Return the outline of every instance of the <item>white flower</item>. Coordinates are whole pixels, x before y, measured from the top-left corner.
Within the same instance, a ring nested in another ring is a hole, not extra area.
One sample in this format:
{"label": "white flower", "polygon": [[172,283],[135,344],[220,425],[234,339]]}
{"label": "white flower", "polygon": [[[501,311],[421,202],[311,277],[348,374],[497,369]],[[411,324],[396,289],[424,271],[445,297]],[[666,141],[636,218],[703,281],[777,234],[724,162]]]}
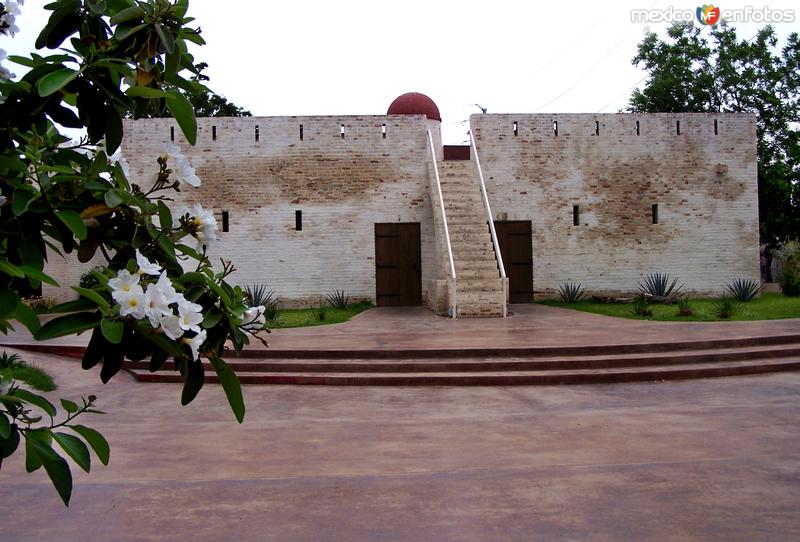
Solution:
{"label": "white flower", "polygon": [[2,191],[0,191],[0,206],[4,205],[5,204],[7,200],[6,197],[2,195]]}
{"label": "white flower", "polygon": [[262,304],[258,306],[246,309],[243,315],[243,322],[242,326],[246,329],[262,329],[266,321],[264,316],[265,308]]}
{"label": "white flower", "polygon": [[130,175],[130,166],[128,162],[121,153],[120,149],[117,149],[112,155],[108,157],[109,162],[113,164],[115,163],[119,163],[125,177],[128,178]]}
{"label": "white flower", "polygon": [[144,274],[156,276],[161,273],[161,268],[156,264],[151,262],[144,256],[137,249],[135,253],[136,255],[136,260],[139,267],[138,274]]}
{"label": "white flower", "polygon": [[1,32],[13,36],[20,31],[15,22],[15,16],[20,14],[21,12],[16,2],[12,1],[8,1],[3,4],[5,12],[0,19],[0,27],[4,26],[5,28]]}
{"label": "white flower", "polygon": [[165,271],[163,271],[155,285],[168,304],[185,301],[182,295],[175,290],[173,284],[167,276]]}
{"label": "white flower", "polygon": [[146,297],[146,303],[145,314],[148,318],[153,328],[158,328],[162,317],[172,315],[172,310],[163,292],[155,282],[148,285],[145,293]]}
{"label": "white flower", "polygon": [[164,141],[162,148],[163,148],[163,152],[161,156],[163,159],[167,160],[171,158],[178,160],[183,159],[183,156],[181,152],[180,147],[170,142]]}
{"label": "white flower", "polygon": [[178,316],[172,314],[161,316],[160,322],[160,326],[166,336],[175,341],[183,335],[183,331],[180,326],[180,320]]}
{"label": "white flower", "polygon": [[120,305],[120,316],[132,316],[137,319],[141,319],[145,317],[145,312],[147,304],[147,300],[145,295],[140,286],[137,285],[129,291],[118,290],[112,294],[114,298]]}
{"label": "white flower", "polygon": [[192,212],[194,225],[197,227],[195,235],[198,241],[198,249],[202,250],[203,246],[209,246],[212,242],[217,240],[216,235],[218,228],[216,220],[211,212],[204,209],[201,204],[198,203],[193,206]]}
{"label": "white flower", "polygon": [[116,278],[113,278],[108,281],[108,285],[112,288],[112,294],[117,291],[126,292],[130,292],[134,286],[138,286],[140,278],[138,274],[133,275],[124,269],[119,271]]}
{"label": "white flower", "polygon": [[199,187],[201,184],[201,180],[196,174],[194,169],[185,158],[181,157],[181,159],[177,160],[175,165],[172,169],[172,173],[174,176],[175,180],[188,184],[194,187]]}
{"label": "white flower", "polygon": [[[8,70],[8,69],[1,65],[0,66],[0,82],[7,81],[17,76]],[[0,63],[7,57],[7,53],[4,49],[0,49]]]}
{"label": "white flower", "polygon": [[203,343],[206,339],[207,334],[206,330],[202,330],[197,333],[197,335],[191,338],[183,338],[184,343],[188,344],[192,351],[192,358],[195,360],[199,360],[199,350]]}
{"label": "white flower", "polygon": [[202,306],[183,299],[178,304],[178,312],[179,322],[181,329],[199,332],[200,330],[199,324],[203,321]]}

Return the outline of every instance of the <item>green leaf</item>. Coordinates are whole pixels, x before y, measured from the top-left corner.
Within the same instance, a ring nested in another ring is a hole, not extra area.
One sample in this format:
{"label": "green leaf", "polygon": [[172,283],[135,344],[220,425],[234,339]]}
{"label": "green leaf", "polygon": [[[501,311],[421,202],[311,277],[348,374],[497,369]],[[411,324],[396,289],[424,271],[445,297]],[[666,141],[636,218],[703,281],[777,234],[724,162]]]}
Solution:
{"label": "green leaf", "polygon": [[152,99],[165,98],[169,95],[165,91],[154,88],[142,86],[132,86],[126,90],[125,94],[130,97],[135,98],[145,98]]}
{"label": "green leaf", "polygon": [[84,438],[91,447],[103,465],[108,465],[110,457],[110,449],[107,441],[99,432],[91,428],[81,425],[68,426]]}
{"label": "green leaf", "polygon": [[207,329],[215,327],[223,317],[223,313],[219,311],[214,310],[207,312],[201,323],[201,327]]}
{"label": "green leaf", "polygon": [[63,68],[46,75],[39,80],[37,84],[37,89],[39,96],[44,97],[48,96],[58,91],[76,78],[81,72],[65,68]]}
{"label": "green leaf", "polygon": [[0,319],[4,319],[9,317],[14,313],[15,309],[19,303],[19,298],[16,292],[12,290],[4,290],[0,292]]}
{"label": "green leaf", "polygon": [[51,417],[55,417],[57,412],[56,408],[52,403],[42,396],[33,393],[25,389],[21,388],[14,391],[14,396],[23,401],[39,408],[45,412]]}
{"label": "green leaf", "polygon": [[149,372],[155,372],[161,369],[168,357],[167,351],[160,350],[156,350],[152,355],[150,360],[149,367]]}
{"label": "green leaf", "polygon": [[178,91],[169,91],[166,100],[167,107],[174,118],[175,118],[188,142],[193,146],[196,142],[197,125],[193,107],[190,101],[182,94]]}
{"label": "green leaf", "polygon": [[172,223],[173,225],[172,216],[170,210],[166,204],[160,200],[158,202],[158,210],[160,225],[162,229],[168,230],[172,229]]}
{"label": "green leaf", "polygon": [[165,80],[175,76],[180,66],[181,56],[182,54],[180,44],[183,43],[179,41],[173,51],[165,56]]}
{"label": "green leaf", "polygon": [[122,340],[124,329],[124,325],[122,321],[116,320],[111,320],[107,318],[103,318],[101,321],[101,330],[105,338],[112,344],[119,344]]}
{"label": "green leaf", "polygon": [[24,278],[25,274],[19,267],[11,263],[6,260],[0,260],[0,270],[11,276],[19,278]]}
{"label": "green leaf", "polygon": [[116,25],[136,19],[141,19],[145,16],[145,11],[139,6],[133,6],[119,12],[110,19],[111,25]]}
{"label": "green leaf", "polygon": [[87,235],[87,229],[79,213],[73,210],[63,210],[56,212],[57,217],[66,225],[79,240],[85,239]]}
{"label": "green leaf", "polygon": [[4,458],[10,457],[16,450],[19,444],[20,440],[20,433],[18,429],[12,428],[10,435],[3,441],[5,442],[0,442],[0,455]]}
{"label": "green leaf", "polygon": [[34,335],[35,340],[45,340],[79,333],[86,330],[96,327],[100,320],[100,315],[96,312],[80,312],[59,317],[45,323]]}
{"label": "green leaf", "polygon": [[11,425],[6,414],[0,411],[0,439],[5,440],[10,436],[11,432]]}
{"label": "green leaf", "polygon": [[71,496],[72,486],[72,479],[69,467],[65,460],[54,451],[50,446],[36,440],[31,441],[30,439],[26,442],[32,442],[32,450],[37,456],[44,468],[62,500],[67,507]]}
{"label": "green leaf", "polygon": [[212,358],[211,362],[222,385],[232,410],[238,422],[242,423],[245,413],[245,407],[240,382],[236,374],[224,360],[217,358]]}
{"label": "green leaf", "polygon": [[14,198],[12,204],[12,211],[15,216],[20,216],[27,210],[31,201],[37,197],[37,193],[25,187],[26,188],[18,188],[13,191]]}
{"label": "green leaf", "polygon": [[107,311],[110,310],[110,305],[108,301],[100,295],[97,291],[85,288],[77,287],[72,287],[73,290],[83,297],[87,298],[95,303],[101,308]]}
{"label": "green leaf", "polygon": [[44,273],[40,270],[27,265],[23,265],[18,268],[23,271],[27,276],[56,287],[60,286],[57,281],[48,275]]}
{"label": "green leaf", "polygon": [[152,329],[142,324],[139,326],[139,330],[144,338],[152,343],[157,347],[175,357],[185,357],[187,354],[185,350],[178,344],[164,335],[153,333]]}
{"label": "green leaf", "polygon": [[14,311],[14,318],[21,323],[34,335],[39,329],[41,325],[37,314],[29,307],[23,303],[19,302]]}
{"label": "green leaf", "polygon": [[105,122],[106,144],[106,148],[109,154],[113,154],[120,146],[123,135],[123,130],[122,119],[118,110],[113,104],[109,103],[105,105]]}
{"label": "green leaf", "polygon": [[35,442],[37,433],[41,433],[38,431],[31,431],[26,433],[25,448],[25,464],[26,472],[31,473],[41,468],[42,464],[40,457],[33,448],[33,442]]}
{"label": "green leaf", "polygon": [[27,67],[32,68],[36,65],[33,60],[26,57],[15,55],[10,55],[6,58],[10,61]]}
{"label": "green leaf", "polygon": [[167,53],[173,53],[175,50],[175,41],[173,37],[169,31],[165,29],[162,25],[156,23],[155,28],[157,33]]}
{"label": "green leaf", "polygon": [[14,158],[7,156],[0,156],[0,170],[4,170],[13,171],[19,173],[27,173],[27,164],[18,158],[14,157]]}
{"label": "green leaf", "polygon": [[60,402],[64,410],[69,413],[76,413],[79,409],[78,405],[75,402],[61,398]]}
{"label": "green leaf", "polygon": [[90,472],[91,461],[88,448],[83,441],[73,435],[61,432],[55,432],[52,437],[59,445],[75,462],[82,469],[86,472]]}
{"label": "green leaf", "polygon": [[96,305],[91,301],[85,298],[79,298],[79,299],[70,301],[56,305],[47,311],[48,314],[63,313],[83,311],[95,309]]}
{"label": "green leaf", "polygon": [[127,198],[125,197],[124,193],[116,189],[113,189],[106,192],[104,196],[104,200],[106,205],[110,208],[114,208],[118,206],[124,202]]}
{"label": "green leaf", "polygon": [[197,395],[202,388],[204,383],[204,369],[201,361],[189,360],[187,364],[187,369],[184,374],[184,384],[180,403],[184,406],[190,403]]}

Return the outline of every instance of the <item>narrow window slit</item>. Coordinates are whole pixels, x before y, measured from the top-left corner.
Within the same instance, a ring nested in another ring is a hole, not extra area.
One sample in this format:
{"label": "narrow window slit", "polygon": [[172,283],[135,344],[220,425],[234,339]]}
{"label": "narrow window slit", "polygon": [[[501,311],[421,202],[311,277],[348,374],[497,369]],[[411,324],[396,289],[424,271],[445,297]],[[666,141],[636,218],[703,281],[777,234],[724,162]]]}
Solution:
{"label": "narrow window slit", "polygon": [[345,128],[344,124],[341,124],[340,127],[340,133],[341,139],[345,139]]}
{"label": "narrow window slit", "polygon": [[676,131],[677,135],[680,135],[681,133],[680,121],[678,119],[676,122]]}
{"label": "narrow window slit", "polygon": [[295,230],[298,231],[302,231],[303,227],[302,220],[302,211],[300,210],[296,210],[295,213]]}
{"label": "narrow window slit", "polygon": [[596,120],[595,123],[595,135],[599,135],[600,130],[600,126],[599,121]]}
{"label": "narrow window slit", "polygon": [[714,122],[714,135],[718,135],[718,120],[715,119]]}
{"label": "narrow window slit", "polygon": [[229,212],[224,210],[223,210],[221,214],[222,216],[222,231],[224,232],[228,232],[229,230]]}
{"label": "narrow window slit", "polygon": [[255,141],[258,142],[260,138],[260,132],[259,125],[256,125],[255,128],[254,137],[255,135]]}
{"label": "narrow window slit", "polygon": [[637,136],[640,135],[640,121],[637,120],[636,123],[636,134]]}
{"label": "narrow window slit", "polygon": [[386,125],[384,122],[382,125],[382,138],[385,139],[386,139]]}
{"label": "narrow window slit", "polygon": [[300,124],[299,127],[299,138],[302,142],[303,141],[304,135],[304,128],[303,124]]}
{"label": "narrow window slit", "polygon": [[514,136],[518,136],[518,123],[519,122],[515,121],[513,123],[513,134]]}
{"label": "narrow window slit", "polygon": [[212,140],[215,141],[217,140],[217,131],[216,126],[212,126]]}
{"label": "narrow window slit", "polygon": [[558,121],[553,120],[553,132],[554,136],[558,136]]}
{"label": "narrow window slit", "polygon": [[170,139],[173,143],[175,140],[175,130],[174,126],[172,127],[170,127]]}
{"label": "narrow window slit", "polygon": [[652,220],[652,224],[658,224],[659,222],[659,207],[657,203],[656,204],[652,204],[651,210]]}
{"label": "narrow window slit", "polygon": [[573,225],[575,226],[579,226],[580,224],[580,209],[579,205],[573,205]]}

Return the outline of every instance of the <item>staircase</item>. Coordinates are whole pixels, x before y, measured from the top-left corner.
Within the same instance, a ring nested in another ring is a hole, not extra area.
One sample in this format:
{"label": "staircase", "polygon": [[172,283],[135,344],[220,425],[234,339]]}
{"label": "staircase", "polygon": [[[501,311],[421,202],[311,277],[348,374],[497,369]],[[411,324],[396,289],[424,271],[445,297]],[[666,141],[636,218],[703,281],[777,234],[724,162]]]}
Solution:
{"label": "staircase", "polygon": [[503,317],[503,289],[485,211],[473,161],[461,160],[447,160],[439,163],[439,170],[445,207],[457,277],[457,317]]}
{"label": "staircase", "polygon": [[[464,386],[497,385],[543,385],[639,382],[747,375],[800,370],[800,335],[777,336],[664,343],[550,347],[371,350],[245,350],[239,358],[232,356],[225,358],[244,384],[419,386],[431,385]],[[140,382],[181,382],[182,378],[168,363],[161,371],[149,372],[147,362],[126,361],[124,368]],[[210,365],[204,363],[206,380],[211,383],[219,381]]]}

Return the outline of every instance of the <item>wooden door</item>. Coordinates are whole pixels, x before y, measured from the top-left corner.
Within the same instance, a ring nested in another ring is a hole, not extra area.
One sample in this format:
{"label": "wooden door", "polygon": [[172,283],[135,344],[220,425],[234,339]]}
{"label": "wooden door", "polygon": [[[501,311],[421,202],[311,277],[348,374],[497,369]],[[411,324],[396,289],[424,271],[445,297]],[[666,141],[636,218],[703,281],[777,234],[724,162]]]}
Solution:
{"label": "wooden door", "polygon": [[494,223],[506,272],[509,279],[509,302],[514,303],[533,303],[533,276],[532,253],[532,227],[530,221],[499,221]]}
{"label": "wooden door", "polygon": [[376,306],[417,306],[422,304],[420,223],[375,223]]}

